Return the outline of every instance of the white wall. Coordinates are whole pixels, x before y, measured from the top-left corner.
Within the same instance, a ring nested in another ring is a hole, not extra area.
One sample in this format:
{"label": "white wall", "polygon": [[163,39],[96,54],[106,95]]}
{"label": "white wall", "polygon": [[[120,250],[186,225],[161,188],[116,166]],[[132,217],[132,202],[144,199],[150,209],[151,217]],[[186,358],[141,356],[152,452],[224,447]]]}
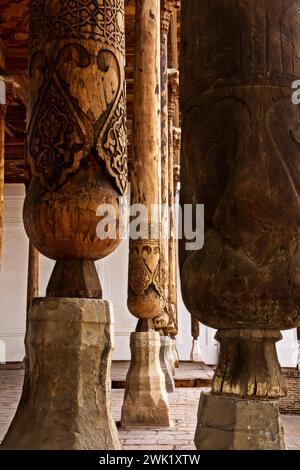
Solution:
{"label": "white wall", "polygon": [[[5,190],[4,239],[2,266],[0,277],[0,340],[6,344],[7,361],[21,361],[24,356],[24,345],[27,273],[28,241],[22,222],[22,209],[24,197],[24,185],[6,185]],[[113,302],[116,323],[115,328],[116,346],[113,358],[119,360],[130,360],[129,340],[130,334],[135,328],[137,320],[129,312],[126,305],[127,293],[128,247],[128,240],[124,240],[120,247],[110,256],[104,260],[96,263],[103,289],[104,298]],[[189,360],[192,340],[190,332],[190,315],[185,308],[182,301],[179,288],[179,323],[178,350],[181,360]],[[284,339],[278,345],[279,358],[282,366],[295,366],[297,359],[297,343],[295,329],[283,333]],[[217,359],[217,344],[214,338],[215,331],[202,325],[201,327],[200,345],[203,358],[207,364],[214,364]],[[45,295],[46,286],[54,263],[41,255],[40,260],[40,296]]]}

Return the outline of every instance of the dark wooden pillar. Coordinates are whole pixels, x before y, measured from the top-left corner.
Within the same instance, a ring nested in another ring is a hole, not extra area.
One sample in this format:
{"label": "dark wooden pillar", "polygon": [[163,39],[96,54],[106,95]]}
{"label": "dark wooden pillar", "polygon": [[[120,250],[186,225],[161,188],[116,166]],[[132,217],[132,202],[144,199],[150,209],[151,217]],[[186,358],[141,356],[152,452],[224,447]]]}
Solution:
{"label": "dark wooden pillar", "polygon": [[[206,405],[217,408],[217,403],[225,403],[229,394],[239,400],[237,407],[245,407],[247,399],[253,409],[252,419],[237,422],[239,429],[251,427],[252,431],[244,445],[248,448],[279,448],[283,446],[282,436],[278,423],[278,409],[276,400],[286,392],[274,344],[281,339],[280,330],[299,326],[300,279],[298,273],[300,251],[298,237],[300,223],[299,200],[299,129],[300,108],[292,103],[291,83],[300,77],[300,38],[298,28],[300,1],[287,2],[283,0],[270,1],[258,0],[246,2],[242,0],[190,0],[182,10],[181,105],[183,124],[183,139],[181,163],[182,181],[181,204],[205,204],[205,245],[201,251],[186,251],[184,239],[181,245],[181,276],[184,301],[193,316],[209,326],[219,329],[216,337],[221,344],[219,364],[214,378],[211,396],[203,398],[196,441],[199,448],[206,448],[205,427],[202,420]],[[227,438],[239,448],[237,428]],[[270,438],[268,423],[273,423],[276,430]],[[227,446],[217,439],[218,432],[215,428],[215,444]],[[264,419],[259,422],[254,418],[259,415],[259,409]],[[256,439],[260,428],[260,440]]]}

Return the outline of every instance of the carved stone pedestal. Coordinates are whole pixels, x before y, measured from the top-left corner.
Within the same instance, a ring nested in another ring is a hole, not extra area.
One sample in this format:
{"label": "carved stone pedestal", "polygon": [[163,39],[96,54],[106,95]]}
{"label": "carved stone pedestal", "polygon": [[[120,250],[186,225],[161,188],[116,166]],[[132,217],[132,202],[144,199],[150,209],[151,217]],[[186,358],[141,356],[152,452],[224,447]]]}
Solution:
{"label": "carved stone pedestal", "polygon": [[199,340],[197,339],[193,339],[192,349],[191,352],[190,357],[190,361],[194,363],[201,363],[202,361],[200,349]]}
{"label": "carved stone pedestal", "polygon": [[161,369],[159,358],[160,344],[160,337],[158,332],[149,331],[132,333],[130,341],[131,351],[131,361],[129,370],[126,379],[124,404],[123,404],[121,421],[122,427],[155,427],[160,426],[168,428],[171,424],[168,400],[165,385],[164,375]]}
{"label": "carved stone pedestal", "polygon": [[30,311],[26,339],[26,352],[28,363],[22,397],[16,414],[2,445],[2,449],[54,450],[106,450],[121,449],[117,429],[111,414],[110,383],[111,354],[113,347],[113,314],[111,304],[103,300],[59,298],[36,298]]}
{"label": "carved stone pedestal", "polygon": [[173,371],[174,361],[172,355],[171,349],[172,347],[171,342],[171,338],[167,336],[161,336],[160,339],[161,344],[160,351],[160,362],[163,373],[165,377],[166,389],[168,393],[173,393],[175,390],[175,386],[173,376],[175,373],[175,367]]}
{"label": "carved stone pedestal", "polygon": [[276,400],[269,401],[265,400],[247,399],[235,398],[222,395],[215,395],[202,393],[200,400],[198,415],[198,424],[195,436],[195,445],[198,450],[284,450],[283,431],[280,421],[278,403]]}

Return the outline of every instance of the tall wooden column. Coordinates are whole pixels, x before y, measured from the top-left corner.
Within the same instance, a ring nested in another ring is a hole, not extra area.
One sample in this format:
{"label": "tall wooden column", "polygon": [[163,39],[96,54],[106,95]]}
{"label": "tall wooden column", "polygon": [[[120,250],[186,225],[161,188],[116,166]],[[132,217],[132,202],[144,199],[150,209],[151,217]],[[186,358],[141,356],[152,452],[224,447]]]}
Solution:
{"label": "tall wooden column", "polygon": [[[210,394],[202,394],[195,440],[197,449],[279,449],[284,447],[277,400],[286,394],[286,390],[276,352],[276,342],[282,338],[280,330],[295,328],[300,324],[299,230],[300,226],[299,143],[300,108],[292,103],[291,83],[300,78],[300,37],[299,33],[300,1],[242,0],[188,0],[182,10],[181,100],[183,142],[181,157],[182,186],[181,191],[181,204],[205,204],[205,242],[202,251],[188,251],[184,239],[181,244],[180,257],[182,289],[185,304],[195,318],[207,325],[219,329],[216,338],[220,343],[220,355]],[[229,429],[228,422],[235,423]]]}
{"label": "tall wooden column", "polygon": [[0,270],[1,268],[2,249],[3,237],[3,221],[4,199],[4,175],[5,153],[5,125],[6,103],[6,86],[4,80],[0,79]]}
{"label": "tall wooden column", "polygon": [[170,228],[169,203],[169,193],[170,189],[169,172],[169,155],[170,145],[168,106],[169,102],[168,83],[168,38],[171,16],[176,2],[169,0],[162,0],[161,3],[161,160],[162,164],[161,177],[162,228],[161,235],[162,265],[162,269],[164,305],[163,313],[158,318],[156,324],[157,328],[163,329],[163,333],[166,338],[161,337],[161,350],[160,355],[162,368],[165,376],[167,391],[172,392],[176,389],[173,378],[174,372],[174,361],[172,353],[172,341],[166,328],[173,322],[174,313],[170,304],[169,287],[169,272],[170,268],[169,247]]}
{"label": "tall wooden column", "polygon": [[168,325],[164,328],[164,333],[170,335],[171,347],[171,355],[174,368],[179,367],[178,355],[176,345],[176,337],[178,333],[178,318],[177,295],[177,245],[176,222],[175,200],[176,194],[174,178],[174,163],[175,155],[174,132],[174,123],[178,107],[179,91],[179,74],[178,70],[172,69],[168,69],[168,155],[168,197],[169,219],[169,233],[168,246],[169,258],[168,281],[168,304],[169,320]]}
{"label": "tall wooden column", "polygon": [[[113,321],[112,306],[102,299],[101,287],[94,261],[109,255],[120,244],[119,223],[119,196],[125,194],[127,181],[126,127],[124,0],[95,0],[91,2],[60,0],[31,0],[29,6],[29,90],[27,146],[32,179],[26,195],[23,214],[25,228],[31,242],[40,253],[57,261],[48,285],[46,298],[34,300],[30,309],[26,337],[26,356],[28,360],[27,380],[17,412],[3,444],[5,449],[120,449],[117,430],[110,410],[110,370],[113,341],[111,334]],[[105,211],[101,204],[110,205],[111,230],[106,234],[100,230]]]}
{"label": "tall wooden column", "polygon": [[[131,204],[143,204],[145,220],[140,224],[144,229],[138,238],[131,232],[129,262],[128,307],[131,313],[139,319],[136,333],[131,333],[131,361],[126,380],[124,404],[122,410],[122,425],[127,427],[140,425],[165,426],[170,425],[169,407],[164,378],[159,360],[160,336],[155,330],[155,320],[163,312],[164,302],[162,268],[161,225],[161,189],[160,185],[161,167],[160,149],[161,145],[161,101],[160,46],[160,0],[136,0],[136,55],[134,83],[134,130],[133,135],[134,143],[133,168],[131,182]],[[154,214],[152,205],[157,205],[158,209]]]}

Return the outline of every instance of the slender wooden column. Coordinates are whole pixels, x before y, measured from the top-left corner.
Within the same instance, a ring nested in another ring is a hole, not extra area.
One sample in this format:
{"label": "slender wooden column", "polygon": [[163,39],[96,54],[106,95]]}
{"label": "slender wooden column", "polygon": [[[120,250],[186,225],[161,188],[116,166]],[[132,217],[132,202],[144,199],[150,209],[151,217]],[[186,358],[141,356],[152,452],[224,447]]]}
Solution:
{"label": "slender wooden column", "polygon": [[168,205],[168,194],[169,186],[168,163],[169,142],[168,127],[168,36],[170,21],[170,17],[173,9],[172,0],[161,0],[161,29],[160,33],[161,53],[160,55],[161,59],[161,203],[162,207],[161,234],[161,266],[162,284],[164,304],[160,314],[155,321],[155,325],[157,329],[161,329],[167,325],[169,321],[169,308],[168,301],[169,291],[167,279],[168,279],[169,262],[168,241],[169,226]]}
{"label": "slender wooden column", "polygon": [[[136,4],[136,49],[134,85],[134,111],[133,156],[131,182],[131,204],[143,204],[145,211],[145,218],[141,223],[143,230],[136,241],[131,233],[130,245],[129,266],[128,306],[131,313],[140,319],[152,319],[158,316],[162,310],[164,304],[162,278],[161,236],[161,188],[160,184],[161,168],[160,148],[161,144],[161,120],[160,37],[159,0],[138,0]],[[156,206],[157,210],[152,209]]]}
{"label": "slender wooden column", "polygon": [[168,140],[169,144],[168,149],[168,200],[170,223],[170,231],[168,243],[169,260],[168,279],[168,301],[169,321],[164,331],[171,336],[175,337],[178,333],[178,322],[177,299],[177,245],[175,213],[175,198],[174,175],[174,121],[179,95],[179,73],[177,70],[171,69],[168,74],[168,132],[169,136]]}
{"label": "slender wooden column", "polygon": [[[29,0],[29,86],[27,150],[32,179],[25,198],[23,216],[25,228],[32,244],[39,252],[56,262],[47,290],[46,298],[34,299],[29,313],[26,343],[27,370],[23,393],[17,412],[3,443],[4,449],[56,449],[65,450],[120,449],[120,444],[116,427],[111,413],[110,386],[110,371],[113,340],[111,336],[113,317],[111,303],[101,299],[102,292],[94,261],[109,255],[121,243],[119,197],[126,192],[127,179],[125,67],[125,43],[124,0]],[[32,250],[31,264],[30,297],[34,291],[36,258]],[[109,210],[110,231],[101,230],[101,223],[105,224],[105,208]]]}
{"label": "slender wooden column", "polygon": [[[134,90],[134,138],[133,167],[131,185],[131,204],[143,204],[145,213],[141,224],[144,230],[136,241],[131,232],[129,259],[128,305],[130,312],[139,319],[136,332],[131,334],[131,363],[126,379],[124,404],[122,410],[122,425],[127,427],[141,425],[164,426],[170,425],[169,407],[164,376],[159,362],[160,336],[154,329],[155,319],[162,314],[164,306],[164,294],[162,270],[161,221],[161,160],[160,156],[161,138],[161,121],[160,26],[160,0],[136,0],[136,48]],[[158,209],[153,213],[154,203]]]}
{"label": "slender wooden column", "polygon": [[4,175],[5,153],[5,125],[6,103],[6,86],[4,80],[0,79],[0,270],[1,268],[2,251],[3,235],[3,221],[4,199]]}

